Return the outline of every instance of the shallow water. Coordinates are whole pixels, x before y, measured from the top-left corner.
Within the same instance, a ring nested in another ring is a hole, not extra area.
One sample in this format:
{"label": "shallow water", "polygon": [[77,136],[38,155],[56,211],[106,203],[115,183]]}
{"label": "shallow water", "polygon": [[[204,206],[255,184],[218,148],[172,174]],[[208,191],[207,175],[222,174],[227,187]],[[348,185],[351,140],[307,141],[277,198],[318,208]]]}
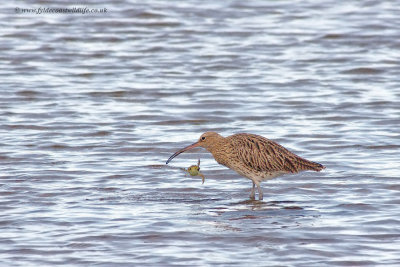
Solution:
{"label": "shallow water", "polygon": [[[326,266],[400,265],[400,187],[399,183],[400,121],[400,37],[399,6],[394,2],[370,1],[338,4],[334,1],[295,2],[291,1],[193,1],[159,1],[127,1],[101,2],[89,1],[88,8],[107,8],[107,14],[15,14],[15,3],[6,4],[1,14],[0,41],[0,132],[0,198],[2,210],[0,222],[0,264],[6,266],[86,265],[201,266],[207,265]],[[263,183],[264,201],[248,201],[251,182],[215,162],[205,150],[198,149],[180,155],[167,166],[164,161],[177,150],[196,141],[200,134],[212,130],[225,136],[240,132],[256,133],[274,140],[302,156],[326,165],[327,169],[320,173],[308,172],[280,177]],[[203,186],[200,178],[188,176],[180,169],[197,163],[199,157],[206,180]],[[21,8],[40,7],[28,0]],[[49,2],[42,2],[43,6],[54,6]],[[70,6],[62,1],[56,6]]]}

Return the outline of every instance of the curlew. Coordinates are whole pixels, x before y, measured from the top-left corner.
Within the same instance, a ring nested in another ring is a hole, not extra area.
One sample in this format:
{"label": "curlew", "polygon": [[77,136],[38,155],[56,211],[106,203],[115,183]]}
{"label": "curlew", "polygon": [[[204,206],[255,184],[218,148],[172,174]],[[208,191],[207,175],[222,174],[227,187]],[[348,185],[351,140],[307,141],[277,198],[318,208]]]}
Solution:
{"label": "curlew", "polygon": [[236,134],[226,137],[224,137],[215,132],[206,132],[200,136],[199,140],[191,145],[181,149],[175,153],[167,160],[166,165],[176,156],[190,149],[197,147],[202,147],[209,151],[217,162],[235,171],[239,174],[253,181],[253,185],[249,199],[255,199],[255,186],[257,186],[259,200],[263,200],[263,193],[260,184],[262,181],[274,178],[284,174],[292,173],[296,173],[307,170],[320,171],[326,167],[318,163],[307,160],[291,152],[279,144],[273,141],[259,135],[243,133]]}

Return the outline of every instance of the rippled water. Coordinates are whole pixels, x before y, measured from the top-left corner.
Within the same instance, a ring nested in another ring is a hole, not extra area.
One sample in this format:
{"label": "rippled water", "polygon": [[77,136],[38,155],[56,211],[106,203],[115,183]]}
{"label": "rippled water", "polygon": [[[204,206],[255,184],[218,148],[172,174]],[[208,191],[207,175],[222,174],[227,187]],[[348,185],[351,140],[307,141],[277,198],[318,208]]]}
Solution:
{"label": "rippled water", "polygon": [[[400,124],[400,8],[396,1],[356,1],[349,3],[332,1],[87,1],[89,8],[108,8],[107,14],[15,14],[16,3],[5,4],[0,17],[0,112],[1,116],[0,185],[1,216],[0,223],[0,263],[5,266],[86,265],[112,266],[117,265],[242,265],[281,266],[340,265],[355,266],[400,264],[400,188],[399,180]],[[225,136],[240,132],[256,133],[277,141],[302,156],[326,165],[327,169],[320,173],[308,172],[280,177],[263,183],[264,201],[248,201],[251,182],[215,162],[206,151],[200,149],[182,154],[168,165],[164,162],[173,152],[197,140],[202,132],[214,130]],[[203,186],[199,177],[189,177],[180,169],[197,163],[199,157],[206,180]],[[66,2],[53,3],[45,1],[40,4],[46,7],[72,7]],[[20,8],[40,8],[34,1],[26,1]]]}

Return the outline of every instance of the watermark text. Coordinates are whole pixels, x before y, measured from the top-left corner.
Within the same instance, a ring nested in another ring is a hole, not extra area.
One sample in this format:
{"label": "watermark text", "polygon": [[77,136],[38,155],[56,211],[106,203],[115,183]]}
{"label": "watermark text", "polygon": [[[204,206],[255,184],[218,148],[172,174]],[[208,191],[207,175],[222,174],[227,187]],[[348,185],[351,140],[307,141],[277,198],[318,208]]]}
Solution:
{"label": "watermark text", "polygon": [[77,7],[66,8],[60,7],[61,8],[56,7],[47,7],[29,8],[15,7],[15,13],[18,14],[34,14],[38,15],[43,14],[84,14],[103,13],[103,14],[108,12],[107,8],[99,8]]}

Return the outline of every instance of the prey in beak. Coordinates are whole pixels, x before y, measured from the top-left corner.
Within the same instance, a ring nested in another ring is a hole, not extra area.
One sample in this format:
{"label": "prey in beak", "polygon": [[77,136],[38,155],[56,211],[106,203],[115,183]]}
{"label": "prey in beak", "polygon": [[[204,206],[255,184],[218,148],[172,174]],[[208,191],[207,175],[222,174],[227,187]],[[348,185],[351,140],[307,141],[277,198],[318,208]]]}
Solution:
{"label": "prey in beak", "polygon": [[205,177],[200,171],[200,158],[197,165],[193,165],[188,168],[187,171],[185,168],[184,170],[190,174],[192,176],[198,176],[202,177],[202,184],[204,184],[205,178]]}

